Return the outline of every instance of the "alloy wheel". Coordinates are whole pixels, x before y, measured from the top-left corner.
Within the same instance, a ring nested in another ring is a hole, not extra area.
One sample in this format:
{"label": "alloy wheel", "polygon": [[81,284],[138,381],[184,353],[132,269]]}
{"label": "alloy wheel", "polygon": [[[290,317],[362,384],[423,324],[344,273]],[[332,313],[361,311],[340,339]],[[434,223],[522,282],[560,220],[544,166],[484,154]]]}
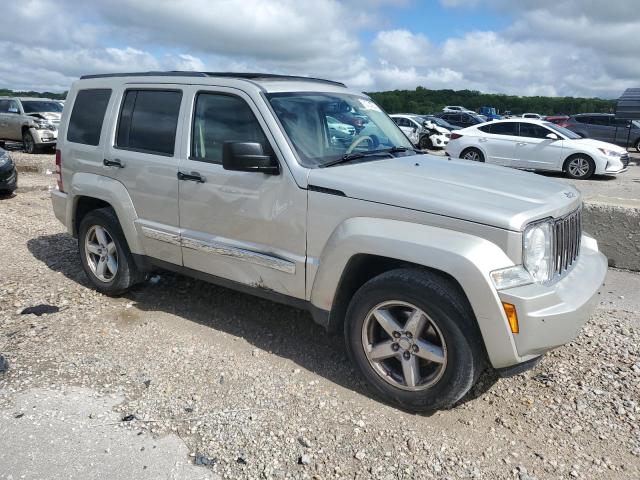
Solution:
{"label": "alloy wheel", "polygon": [[567,168],[572,176],[577,177],[583,177],[587,175],[589,171],[590,167],[589,161],[583,157],[577,157],[572,159],[569,163]]}
{"label": "alloy wheel", "polygon": [[110,233],[103,227],[99,225],[94,225],[89,228],[85,237],[85,251],[87,263],[91,271],[95,276],[99,280],[106,283],[112,281],[116,275],[118,270],[118,254],[116,245]]}
{"label": "alloy wheel", "polygon": [[388,301],[375,306],[366,316],[362,329],[362,342],[366,356],[371,366],[378,375],[391,385],[404,390],[415,391],[427,389],[437,383],[444,373],[447,362],[447,350],[443,335],[434,320],[421,309],[409,303],[400,301]]}
{"label": "alloy wheel", "polygon": [[480,155],[477,151],[473,150],[469,150],[463,157],[463,159],[473,161],[479,162],[480,160]]}

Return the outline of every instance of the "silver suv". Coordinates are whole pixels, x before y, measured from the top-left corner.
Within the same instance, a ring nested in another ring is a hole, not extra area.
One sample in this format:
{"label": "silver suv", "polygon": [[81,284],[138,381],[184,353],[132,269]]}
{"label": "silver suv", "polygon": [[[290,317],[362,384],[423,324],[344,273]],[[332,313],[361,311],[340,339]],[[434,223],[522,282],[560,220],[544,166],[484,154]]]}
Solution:
{"label": "silver suv", "polygon": [[57,139],[57,129],[60,119],[63,106],[60,101],[43,98],[13,97],[0,97],[0,141],[23,141],[24,150],[28,153],[34,153],[39,149],[48,146],[55,146]]}
{"label": "silver suv", "polygon": [[[88,75],[72,85],[63,113],[56,155],[58,189],[51,193],[55,215],[78,240],[81,264],[94,288],[108,295],[121,295],[155,269],[167,269],[311,311],[314,320],[331,331],[343,331],[348,352],[356,366],[378,395],[403,408],[419,412],[447,407],[461,399],[487,367],[509,375],[533,366],[545,352],[573,339],[587,320],[608,268],[595,240],[582,232],[580,195],[574,188],[530,173],[418,153],[392,120],[368,97],[329,80],[256,74],[152,72],[145,74]],[[347,142],[333,142],[328,123],[347,112],[363,119],[363,127]]]}

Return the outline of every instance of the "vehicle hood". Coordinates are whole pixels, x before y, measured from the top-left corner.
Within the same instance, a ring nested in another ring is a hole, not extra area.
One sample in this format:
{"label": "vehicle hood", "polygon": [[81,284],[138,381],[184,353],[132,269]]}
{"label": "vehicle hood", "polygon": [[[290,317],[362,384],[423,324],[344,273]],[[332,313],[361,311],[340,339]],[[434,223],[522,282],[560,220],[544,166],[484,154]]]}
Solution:
{"label": "vehicle hood", "polygon": [[582,202],[579,192],[574,188],[559,181],[534,174],[497,166],[431,155],[414,155],[405,157],[383,159],[310,170],[308,185],[343,192],[347,197],[456,218],[515,231],[520,231],[531,221],[551,216],[559,217],[579,207]]}
{"label": "vehicle hood", "polygon": [[570,140],[580,146],[587,146],[595,148],[602,148],[618,152],[622,154],[627,153],[626,149],[617,145],[593,139],[587,138],[583,138],[579,139]]}
{"label": "vehicle hood", "polygon": [[33,112],[35,113],[30,113],[25,115],[32,117],[47,120],[54,124],[58,124],[60,121],[61,117],[61,113],[57,112]]}

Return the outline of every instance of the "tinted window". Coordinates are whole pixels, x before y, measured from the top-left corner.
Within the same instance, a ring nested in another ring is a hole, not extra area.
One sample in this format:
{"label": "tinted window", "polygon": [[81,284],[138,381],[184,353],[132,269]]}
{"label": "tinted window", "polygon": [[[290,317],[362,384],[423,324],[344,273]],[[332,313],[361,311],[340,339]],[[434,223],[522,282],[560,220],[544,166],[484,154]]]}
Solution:
{"label": "tinted window", "polygon": [[491,123],[478,127],[481,131],[497,135],[511,135],[516,136],[518,135],[517,124],[516,122],[502,122],[498,123]]}
{"label": "tinted window", "polygon": [[7,100],[0,100],[0,113],[7,113],[9,108],[9,101]]}
{"label": "tinted window", "polygon": [[67,133],[67,141],[96,146],[99,142],[105,114],[111,94],[111,89],[91,89],[78,91],[69,122]]}
{"label": "tinted window", "polygon": [[610,116],[606,116],[602,115],[604,116],[597,116],[591,117],[591,123],[595,125],[604,126],[609,126],[609,122]]}
{"label": "tinted window", "polygon": [[525,123],[520,123],[519,125],[520,131],[519,135],[522,137],[544,139],[551,132],[547,129],[541,126],[535,124]]}
{"label": "tinted window", "polygon": [[497,123],[491,124],[491,133],[498,135],[507,135],[518,136],[518,122],[505,122],[503,123]]}
{"label": "tinted window", "polygon": [[116,140],[117,147],[152,153],[157,153],[165,155],[173,155],[175,144],[176,131],[182,95],[180,91],[140,90],[128,90],[125,95],[120,115]]}
{"label": "tinted window", "polygon": [[630,127],[631,121],[629,120],[618,119],[614,119],[613,121],[613,125],[619,128],[623,128],[627,129]]}
{"label": "tinted window", "polygon": [[262,129],[253,113],[245,101],[235,96],[216,94],[202,93],[197,95],[194,121],[192,128],[192,138],[191,155],[193,159],[217,163],[222,163],[222,146],[225,141],[250,142],[257,142],[262,144],[265,151],[269,151],[270,147]]}
{"label": "tinted window", "polygon": [[589,123],[588,118],[590,117],[581,116],[578,116],[574,117],[574,120],[580,123],[583,123],[587,124]]}

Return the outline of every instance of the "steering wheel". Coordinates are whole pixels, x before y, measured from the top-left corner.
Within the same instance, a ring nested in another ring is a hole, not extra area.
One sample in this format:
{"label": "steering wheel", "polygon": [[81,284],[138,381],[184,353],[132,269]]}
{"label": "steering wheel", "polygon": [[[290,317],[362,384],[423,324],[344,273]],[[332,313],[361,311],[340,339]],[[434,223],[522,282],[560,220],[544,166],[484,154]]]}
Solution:
{"label": "steering wheel", "polygon": [[365,141],[369,141],[373,146],[373,139],[369,136],[361,136],[354,140],[345,151],[345,154],[349,154],[359,145]]}

